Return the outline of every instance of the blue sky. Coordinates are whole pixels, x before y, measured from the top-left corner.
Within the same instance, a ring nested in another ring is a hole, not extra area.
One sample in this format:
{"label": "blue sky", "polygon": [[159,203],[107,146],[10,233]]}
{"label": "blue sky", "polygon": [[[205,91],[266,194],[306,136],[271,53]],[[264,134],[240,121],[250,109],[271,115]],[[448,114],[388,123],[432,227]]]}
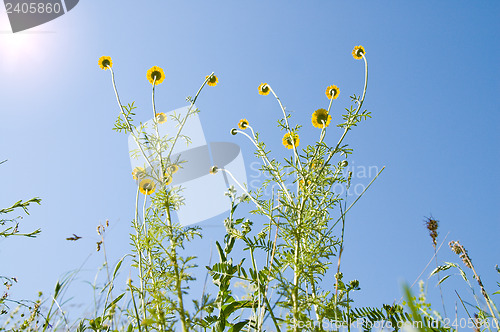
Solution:
{"label": "blue sky", "polygon": [[[500,232],[498,163],[500,68],[496,62],[499,55],[498,1],[398,1],[285,1],[259,2],[151,1],[146,5],[133,1],[80,3],[68,14],[43,25],[13,36],[4,9],[0,10],[0,160],[10,160],[0,166],[3,185],[0,200],[2,208],[18,200],[39,196],[44,200],[22,221],[21,230],[43,228],[38,239],[0,239],[1,275],[17,276],[20,284],[12,289],[13,297],[34,298],[38,290],[50,292],[59,276],[80,266],[90,255],[74,291],[77,304],[87,281],[92,279],[103,258],[101,253],[95,253],[96,226],[108,218],[111,224],[106,241],[109,261],[115,261],[129,249],[128,239],[135,195],[127,149],[127,137],[111,130],[118,112],[108,72],[100,71],[96,62],[101,55],[111,55],[122,102],[136,102],[139,121],[150,120],[150,85],[146,80],[146,70],[155,65],[163,67],[167,79],[157,88],[157,107],[165,112],[185,106],[185,97],[194,94],[206,75],[214,71],[220,80],[216,88],[205,88],[197,104],[207,140],[239,143],[251,177],[252,147],[241,137],[228,135],[240,118],[247,118],[277,156],[286,156],[276,124],[281,113],[274,99],[258,95],[257,88],[262,81],[270,83],[293,115],[292,122],[303,124],[301,143],[313,142],[319,132],[309,124],[312,111],[328,106],[324,89],[334,83],[342,90],[333,107],[333,122],[338,121],[350,95],[362,92],[363,64],[351,56],[353,45],[364,45],[369,63],[369,82],[365,105],[374,116],[351,132],[347,142],[356,150],[349,163],[355,167],[387,168],[348,216],[343,264],[345,278],[360,280],[362,290],[356,298],[358,304],[374,306],[400,299],[402,281],[414,282],[434,252],[423,224],[424,215],[440,219],[440,241],[449,233],[438,259],[457,261],[446,245],[449,240],[459,240],[468,250],[485,284],[493,292],[499,276],[493,270],[500,253],[497,243]],[[207,227],[205,241],[196,244],[192,251],[203,251],[199,265],[207,264],[209,243],[222,235],[223,227]],[[448,311],[453,311],[456,299],[454,288],[471,298],[458,276],[444,287]],[[433,279],[428,287],[436,309],[441,307]],[[334,145],[341,134],[333,129],[326,142]],[[74,232],[84,238],[75,243],[64,240]],[[204,222],[205,226],[221,225],[222,217]],[[371,178],[357,177],[358,183],[367,184]]]}

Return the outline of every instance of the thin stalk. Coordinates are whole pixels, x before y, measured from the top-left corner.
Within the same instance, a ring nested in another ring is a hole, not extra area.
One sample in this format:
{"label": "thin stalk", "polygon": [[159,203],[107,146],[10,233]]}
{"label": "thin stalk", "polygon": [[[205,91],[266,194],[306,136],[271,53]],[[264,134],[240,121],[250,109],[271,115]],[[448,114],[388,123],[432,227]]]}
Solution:
{"label": "thin stalk", "polygon": [[[361,99],[358,102],[358,107],[355,113],[353,118],[355,119],[357,116],[363,104],[365,98],[367,87],[368,74],[368,70],[367,61],[364,55],[363,54],[363,58],[365,63],[365,76],[364,87]],[[346,135],[352,124],[347,124],[345,129],[334,150],[331,151],[328,157],[324,163],[322,168],[320,170],[318,176],[320,175],[326,165],[337,151],[339,147]]]}
{"label": "thin stalk", "polygon": [[[263,160],[265,165],[270,169],[270,173],[278,184],[282,190],[286,195],[288,199],[290,204],[293,202],[293,201],[288,191],[284,185],[282,180],[281,175],[278,170],[273,167],[267,156],[263,150],[261,148],[249,135],[242,131],[238,130],[236,131],[240,133],[241,133],[251,140],[250,141],[254,144],[261,156],[262,160]],[[253,133],[253,129],[249,126],[248,127],[252,130],[252,134]]]}
{"label": "thin stalk", "polygon": [[153,82],[152,95],[153,120],[154,126],[156,133],[157,152],[160,160],[161,173],[159,179],[163,182],[164,179],[165,169],[163,162],[163,160],[161,150],[161,143],[158,128],[157,114],[155,104],[155,97],[156,75]]}
{"label": "thin stalk", "polygon": [[[265,214],[266,213],[262,206],[257,202],[253,196],[251,196],[249,192],[240,184],[232,174],[231,172],[223,168],[219,168],[218,170],[223,172],[229,175],[232,179],[240,188],[252,201],[256,206],[258,208]],[[267,217],[271,219],[271,217],[266,215]]]}
{"label": "thin stalk", "polygon": [[[145,294],[144,291],[144,281],[142,261],[142,249],[140,245],[139,234],[140,227],[138,223],[138,216],[139,190],[138,186],[136,197],[135,210],[134,227],[136,231],[136,238],[135,243],[138,256],[139,271],[140,287],[140,292],[141,306],[143,313],[145,320],[146,318]],[[138,321],[139,326],[141,321]]]}
{"label": "thin stalk", "polygon": [[[188,332],[187,322],[185,314],[181,284],[181,279],[179,271],[179,268],[177,260],[177,256],[175,246],[172,239],[170,239],[170,243],[172,248],[173,259],[172,259],[174,266],[174,271],[176,278],[176,288],[177,296],[179,303],[179,308],[178,310],[181,322],[183,332]],[[167,207],[166,212],[167,210],[167,219],[168,227],[172,230],[172,224],[170,211],[170,207]]]}
{"label": "thin stalk", "polygon": [[[349,207],[345,210],[344,214],[348,214],[347,213],[357,202],[370,187],[373,183],[378,177],[385,168],[385,165],[374,178],[367,186],[362,192],[356,199],[353,203],[351,203]],[[341,217],[339,217],[335,223],[330,227],[328,231],[321,236],[321,240],[324,237],[329,235],[333,230],[333,229],[338,223],[341,219]]]}
{"label": "thin stalk", "polygon": [[139,314],[136,303],[134,294],[133,289],[131,285],[131,283],[129,286],[132,297],[133,304],[136,317],[137,323],[138,328],[139,332],[142,332],[141,326],[141,322]]}
{"label": "thin stalk", "polygon": [[281,102],[279,98],[270,85],[268,85],[270,90],[278,102],[281,109],[283,113],[284,119],[286,125],[286,129],[288,133],[290,136],[293,148],[295,160],[300,170],[302,170],[302,166],[298,155],[297,148],[295,145],[290,126],[289,125],[288,120],[285,109]]}
{"label": "thin stalk", "polygon": [[[141,151],[143,156],[149,165],[151,169],[152,172],[154,172],[154,168],[149,159],[145,153],[141,145],[133,131],[133,129],[127,117],[123,111],[123,107],[121,103],[115,82],[114,73],[111,67],[108,67],[111,73],[112,79],[112,83],[117,101],[118,105],[120,109],[120,113],[124,119],[131,134],[134,139],[134,140]],[[155,175],[159,178],[158,174]]]}
{"label": "thin stalk", "polygon": [[62,317],[64,321],[64,325],[65,324],[68,331],[70,330],[69,327],[68,322],[64,313],[64,312],[58,302],[54,296],[52,297],[54,302],[58,308],[61,313]]}
{"label": "thin stalk", "polygon": [[[442,290],[441,283],[438,283],[440,294],[441,299],[443,308],[444,316],[447,317],[447,315],[444,301],[443,294]],[[436,268],[438,268],[437,253],[436,245],[433,243],[434,252],[434,256],[436,265]],[[439,272],[437,272],[437,275],[439,281],[440,279]]]}
{"label": "thin stalk", "polygon": [[264,301],[266,302],[266,306],[268,307],[269,314],[270,314],[274,324],[277,332],[281,332],[279,325],[275,316],[274,315],[272,308],[272,307],[269,302],[267,298],[268,297],[264,297]]}
{"label": "thin stalk", "polygon": [[339,277],[341,262],[341,258],[343,251],[344,232],[345,228],[345,212],[342,211],[342,204],[338,205],[340,206],[342,222],[341,241],[340,245],[338,261],[336,278],[335,293],[335,321],[338,321],[337,318],[338,293]]}
{"label": "thin stalk", "polygon": [[[261,309],[261,293],[262,287],[261,289],[260,281],[259,270],[258,270],[254,255],[254,251],[252,247],[250,247],[250,253],[252,265],[256,274],[258,294],[258,307],[260,311]],[[258,328],[261,324],[259,323],[260,319],[260,315],[256,312],[255,316],[257,319],[256,325]]]}
{"label": "thin stalk", "polygon": [[[441,243],[434,255],[432,256],[427,264],[421,272],[418,277],[417,277],[409,288],[409,290],[414,286],[423,274],[427,269],[434,259],[434,257],[441,248],[449,234],[449,231]],[[403,295],[398,302],[400,304],[403,299]]]}
{"label": "thin stalk", "polygon": [[[278,216],[278,221],[276,224],[276,230],[275,237],[273,243],[273,247],[270,260],[268,263],[269,265],[268,274],[268,278],[266,286],[264,292],[264,297],[266,301],[266,305],[268,306],[268,309],[272,316],[274,322],[274,316],[272,310],[272,309],[267,303],[267,293],[270,281],[270,276],[275,253],[279,230],[279,218]],[[264,321],[264,317],[262,317],[262,322]],[[271,229],[271,223],[270,225],[270,231]],[[261,314],[264,315],[264,312]],[[278,330],[280,329],[277,326]]]}
{"label": "thin stalk", "polygon": [[213,75],[213,71],[212,74],[208,76],[200,87],[191,103],[185,118],[184,119],[181,123],[181,124],[175,137],[168,154],[169,158],[177,141],[180,135],[180,133],[184,126],[189,116],[193,106],[194,106],[197,99],[201,91],[206,84],[210,76]]}
{"label": "thin stalk", "polygon": [[[107,301],[111,293],[112,287],[111,289],[112,283],[112,281],[110,275],[109,268],[109,264],[107,259],[106,250],[104,239],[104,234],[103,236],[104,231],[104,227],[101,227],[102,234],[101,232],[100,236],[101,234],[101,239],[104,257],[105,264],[109,287],[110,287],[104,304],[104,307],[106,307]],[[104,317],[104,312],[103,315]]]}
{"label": "thin stalk", "polygon": [[316,301],[317,299],[316,288],[314,284],[314,280],[312,280],[311,283],[311,288],[312,296],[315,301],[314,305],[313,305],[315,316],[316,314],[316,320],[318,321],[320,329],[320,331],[324,331],[324,330],[321,323],[322,318],[319,315]]}
{"label": "thin stalk", "polygon": [[[161,149],[161,144],[160,137],[158,129],[158,125],[156,109],[155,102],[155,95],[156,77],[154,77],[152,91],[152,100],[153,118],[153,122],[156,134],[156,147],[157,152],[160,162],[160,180],[162,184],[164,180],[165,169],[162,156]],[[148,257],[150,266],[154,265],[153,264],[151,255],[151,251],[148,250]],[[158,317],[160,324],[161,331],[166,331],[163,323],[160,320],[160,316]],[[154,284],[156,284],[156,278],[154,274],[155,273],[151,273],[151,278]],[[161,311],[161,310],[157,301],[156,308],[159,315]]]}
{"label": "thin stalk", "polygon": [[299,257],[300,243],[300,239],[298,235],[295,240],[295,245],[294,266],[294,270],[293,289],[292,293],[293,311],[293,316],[295,320],[296,324],[294,324],[294,330],[295,332],[299,331],[298,328],[299,309],[298,306],[298,284],[299,274],[297,270],[298,270]]}
{"label": "thin stalk", "polygon": [[[205,276],[204,284],[202,294],[200,301],[200,305],[204,304],[203,303],[204,296],[206,291],[207,282],[209,274],[207,269],[207,272]],[[208,266],[211,266],[212,256],[212,244],[210,247],[210,254],[209,259]],[[200,317],[199,319],[201,320],[203,316],[203,306],[201,306],[200,313]]]}

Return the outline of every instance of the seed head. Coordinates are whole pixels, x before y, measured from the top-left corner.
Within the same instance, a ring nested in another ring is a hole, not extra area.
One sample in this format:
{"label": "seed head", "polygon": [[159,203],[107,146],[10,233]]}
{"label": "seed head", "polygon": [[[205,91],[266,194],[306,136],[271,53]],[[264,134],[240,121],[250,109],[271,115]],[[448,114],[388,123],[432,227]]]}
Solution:
{"label": "seed head", "polygon": [[449,244],[452,251],[456,253],[462,260],[465,266],[466,266],[471,269],[472,269],[472,263],[470,257],[469,257],[466,249],[457,241],[451,241]]}
{"label": "seed head", "polygon": [[436,247],[437,243],[438,232],[437,232],[439,225],[439,221],[432,218],[432,216],[430,217],[426,217],[425,224],[429,232],[429,236],[431,237],[433,244],[434,247]]}

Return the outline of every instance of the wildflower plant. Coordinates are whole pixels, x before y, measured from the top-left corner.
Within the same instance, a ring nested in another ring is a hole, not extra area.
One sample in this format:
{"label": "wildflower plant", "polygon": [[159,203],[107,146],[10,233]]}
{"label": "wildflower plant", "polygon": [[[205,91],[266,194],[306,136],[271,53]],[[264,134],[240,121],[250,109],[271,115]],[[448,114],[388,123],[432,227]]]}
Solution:
{"label": "wildflower plant", "polygon": [[[187,144],[191,141],[181,133],[189,117],[200,111],[194,106],[197,99],[205,85],[216,86],[218,78],[212,73],[206,77],[194,97],[187,97],[189,105],[187,113],[183,116],[175,114],[170,117],[156,110],[155,97],[155,88],[165,80],[165,74],[162,68],[154,66],[147,71],[147,79],[152,85],[152,129],[145,123],[134,124],[135,104],[122,105],[116,85],[110,57],[101,57],[99,63],[102,69],[109,69],[116,98],[120,112],[115,124],[114,130],[131,135],[138,147],[131,152],[132,156],[144,160],[144,165],[136,167],[132,172],[132,178],[138,182],[135,204],[135,215],[132,222],[131,241],[134,253],[132,266],[137,269],[137,281],[129,279],[127,283],[127,290],[130,294],[131,307],[129,311],[130,321],[129,329],[166,331],[170,331],[179,327],[184,331],[192,330],[196,323],[195,318],[208,303],[195,303],[195,312],[189,312],[185,298],[189,282],[195,279],[188,271],[196,266],[193,256],[184,256],[182,252],[188,241],[201,236],[199,227],[183,227],[174,219],[173,214],[183,204],[180,187],[170,186],[179,168],[178,160],[172,160],[172,150],[183,139]],[[103,314],[90,322],[91,329],[100,330],[114,324],[109,309],[123,297],[124,293],[112,300],[106,299]],[[175,121],[178,133],[172,136],[161,136],[159,126],[168,121]],[[113,282],[123,258],[116,267],[109,285],[109,294],[113,286]]]}
{"label": "wildflower plant", "polygon": [[[315,330],[318,324],[325,320],[349,324],[355,315],[350,310],[351,294],[359,289],[359,282],[355,280],[344,282],[340,268],[346,214],[359,197],[348,208],[345,198],[331,189],[336,185],[350,186],[351,174],[345,172],[352,150],[344,141],[347,133],[362,121],[370,117],[370,112],[362,109],[367,87],[368,69],[364,49],[359,45],[353,52],[354,59],[363,59],[365,67],[364,85],[360,96],[352,95],[353,105],[346,112],[337,126],[341,132],[330,127],[333,102],[339,95],[340,89],[335,85],[328,86],[325,93],[329,101],[327,108],[320,108],[312,114],[312,125],[319,129],[317,140],[303,147],[299,134],[302,125],[291,125],[291,118],[274,89],[267,83],[261,83],[257,90],[261,96],[272,94],[278,103],[282,116],[278,124],[283,133],[282,145],[291,152],[282,163],[277,161],[246,119],[241,120],[237,128],[230,130],[233,135],[240,134],[246,137],[255,148],[255,156],[263,161],[260,171],[268,176],[262,187],[249,193],[242,185],[245,195],[236,198],[236,191],[231,188],[227,194],[231,200],[230,216],[224,222],[227,233],[223,245],[217,242],[220,261],[209,268],[215,284],[220,288],[215,302],[218,310],[206,318],[207,324],[214,324],[215,330],[220,331],[229,326],[233,330],[245,329],[260,331],[264,329],[264,321],[272,321],[272,329],[279,331],[285,327],[292,331]],[[256,290],[248,301],[235,301],[230,285],[233,278],[237,282],[247,282]],[[253,220],[235,217],[235,211],[241,202],[251,202],[255,208],[250,212],[255,220],[262,216],[266,220],[261,228],[256,228]],[[231,254],[236,241],[240,241],[248,255],[249,264],[244,258],[234,263]],[[337,143],[331,146],[329,136],[337,136]],[[273,187],[272,195],[264,195],[267,186]],[[232,177],[228,170],[216,168]],[[323,287],[333,283],[334,289]],[[249,312],[246,318],[239,311]],[[336,255],[337,264],[333,264]]]}

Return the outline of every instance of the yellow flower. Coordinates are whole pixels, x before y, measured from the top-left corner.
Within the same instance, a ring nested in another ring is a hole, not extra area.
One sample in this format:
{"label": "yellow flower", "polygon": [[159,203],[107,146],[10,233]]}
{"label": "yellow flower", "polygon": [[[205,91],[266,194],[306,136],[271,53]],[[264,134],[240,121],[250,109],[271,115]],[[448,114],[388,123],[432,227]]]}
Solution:
{"label": "yellow flower", "polygon": [[141,167],[135,167],[132,172],[133,179],[136,180],[137,180],[145,176],[145,169]]}
{"label": "yellow flower", "polygon": [[328,86],[325,92],[328,99],[337,99],[338,96],[340,91],[338,87],[335,85],[330,85],[332,86]]}
{"label": "yellow flower", "polygon": [[268,84],[266,83],[261,83],[258,88],[260,96],[261,95],[268,95],[270,91],[270,88]]}
{"label": "yellow flower", "polygon": [[317,110],[312,114],[312,123],[314,127],[319,128],[324,128],[328,127],[331,121],[332,117],[328,114],[327,110],[321,108]]}
{"label": "yellow flower", "polygon": [[[153,66],[153,67],[149,69],[147,73],[147,77],[150,83],[153,84],[153,83],[158,84],[162,83],[165,77],[165,75],[162,68],[155,66]],[[155,80],[156,77],[156,82]]]}
{"label": "yellow flower", "polygon": [[[294,144],[296,148],[299,144],[300,140],[298,135],[294,133],[293,132],[291,136],[290,133],[286,133],[283,138],[282,141],[283,144],[286,148],[291,149],[292,149]],[[293,143],[292,141],[293,138]]]}
{"label": "yellow flower", "polygon": [[313,169],[317,169],[322,163],[322,161],[320,160],[313,160],[310,165],[310,166],[311,171]]}
{"label": "yellow flower", "polygon": [[212,166],[209,171],[209,173],[213,175],[214,174],[216,174],[219,170],[220,169],[216,166]]}
{"label": "yellow flower", "polygon": [[[300,179],[302,180],[299,180],[299,190],[300,188],[303,192],[305,190],[304,185],[305,182],[304,179]],[[311,183],[311,181],[309,180],[307,180],[307,185],[308,187]]]}
{"label": "yellow flower", "polygon": [[238,127],[243,130],[244,130],[248,127],[249,123],[247,119],[241,119],[238,124]]}
{"label": "yellow flower", "polygon": [[140,192],[146,195],[149,195],[155,192],[156,185],[155,184],[152,179],[144,179],[140,181],[139,188]]}
{"label": "yellow flower", "polygon": [[172,176],[171,176],[167,173],[165,173],[164,176],[165,185],[167,185],[171,184],[173,179]]}
{"label": "yellow flower", "polygon": [[100,57],[98,62],[101,69],[106,70],[109,68],[107,67],[111,68],[112,66],[112,62],[111,57],[107,56],[104,56]]}
{"label": "yellow flower", "polygon": [[174,164],[173,164],[169,166],[168,169],[168,170],[170,174],[174,174],[179,170],[179,166]]}
{"label": "yellow flower", "polygon": [[365,50],[363,46],[359,45],[360,46],[355,46],[352,52],[353,57],[356,59],[362,59],[362,57],[366,54]]}
{"label": "yellow flower", "polygon": [[161,113],[157,113],[156,116],[156,120],[158,124],[161,124],[166,122],[167,121],[167,117],[162,111]]}
{"label": "yellow flower", "polygon": [[216,86],[218,82],[218,78],[214,75],[213,74],[210,76],[206,76],[207,82],[208,85],[211,86]]}

